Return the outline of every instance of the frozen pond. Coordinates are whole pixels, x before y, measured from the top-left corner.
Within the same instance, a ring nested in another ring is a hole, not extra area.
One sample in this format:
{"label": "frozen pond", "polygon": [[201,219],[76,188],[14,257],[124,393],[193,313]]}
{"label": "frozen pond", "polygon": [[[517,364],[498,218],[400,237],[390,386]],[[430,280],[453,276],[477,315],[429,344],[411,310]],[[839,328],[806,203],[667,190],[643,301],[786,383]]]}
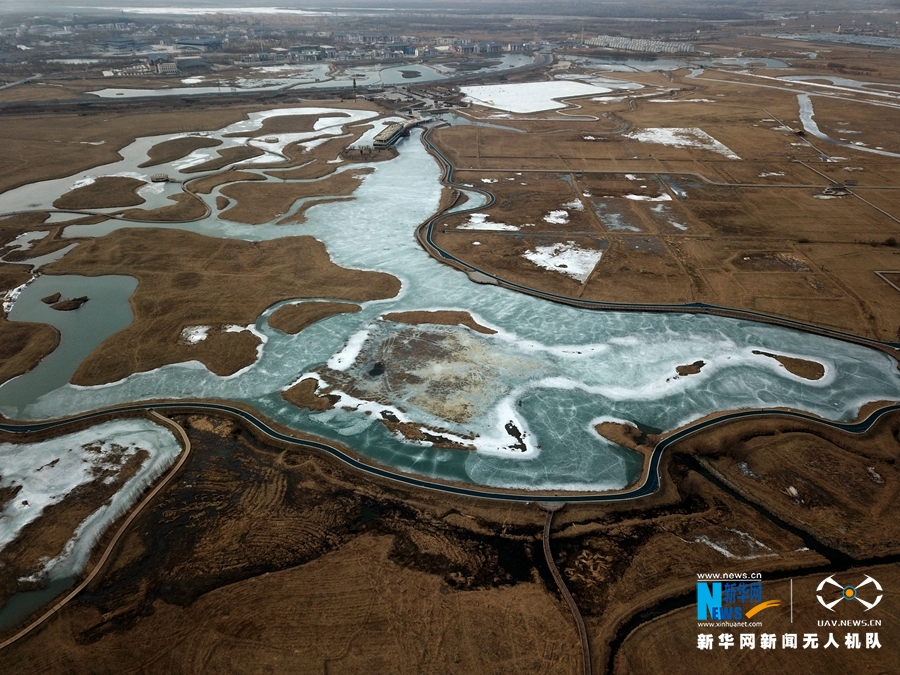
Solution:
{"label": "frozen pond", "polygon": [[123,419],[102,424],[77,432],[40,442],[25,444],[0,443],[0,464],[3,468],[0,488],[19,488],[14,498],[0,506],[0,551],[15,539],[27,525],[39,519],[46,508],[61,502],[71,493],[87,484],[114,479],[128,461],[136,459],[139,451],[144,457],[134,475],[126,479],[118,491],[80,524],[56,557],[40,562],[31,577],[48,585],[48,589],[15,594],[0,609],[0,631],[13,626],[58,594],[71,586],[72,579],[85,569],[92,547],[105,530],[137,501],[144,489],[172,465],[183,448],[168,428],[142,419]]}
{"label": "frozen pond", "polygon": [[[433,215],[441,198],[440,169],[414,133],[399,144],[398,158],[374,164],[352,200],[313,206],[304,225],[241,225],[210,218],[192,223],[167,225],[214,236],[258,240],[308,234],[324,242],[335,263],[346,267],[384,271],[399,277],[403,288],[395,299],[362,303],[361,312],[331,317],[290,336],[268,326],[269,309],[254,326],[267,339],[258,362],[233,377],[218,377],[196,362],[171,365],[104,386],[83,388],[48,380],[41,391],[20,390],[16,379],[3,388],[3,413],[22,419],[39,419],[151,398],[215,398],[247,403],[281,424],[345,443],[372,460],[417,475],[489,486],[531,489],[597,489],[625,487],[639,475],[640,457],[601,438],[592,428],[601,420],[623,420],[668,431],[715,411],[784,406],[839,420],[851,420],[865,401],[900,399],[900,377],[893,361],[882,353],[848,343],[768,325],[704,315],[596,312],[550,303],[497,287],[471,283],[464,274],[433,259],[415,242],[414,229]],[[315,377],[344,393],[338,408],[318,412],[292,406],[279,393],[304,377]],[[461,326],[411,326],[382,320],[385,313],[416,310],[467,311],[493,334],[480,334]],[[401,440],[377,420],[390,417],[472,442],[475,451],[447,450]],[[821,362],[826,375],[818,381],[802,380],[754,349]],[[113,221],[66,228],[70,236],[95,236],[133,223]],[[574,264],[587,264],[573,247],[564,251],[533,251],[542,262],[566,253]],[[125,149],[119,170],[133,169],[146,153]],[[706,364],[699,374],[678,377],[675,367],[701,360]],[[346,118],[324,118],[322,124],[347,124]],[[0,198],[16,201],[15,190]]]}
{"label": "frozen pond", "polygon": [[513,84],[472,86],[459,88],[465,96],[465,100],[478,105],[516,113],[529,113],[566,108],[568,104],[562,103],[558,99],[572,97],[597,95],[611,92],[610,88],[597,86],[573,80],[556,80],[558,81]]}

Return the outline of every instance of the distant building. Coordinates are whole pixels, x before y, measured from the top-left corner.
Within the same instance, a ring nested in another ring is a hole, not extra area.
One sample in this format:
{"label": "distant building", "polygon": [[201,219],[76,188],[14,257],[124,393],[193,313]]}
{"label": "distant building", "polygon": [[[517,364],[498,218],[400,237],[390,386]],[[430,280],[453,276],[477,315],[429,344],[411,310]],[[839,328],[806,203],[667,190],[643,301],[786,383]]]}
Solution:
{"label": "distant building", "polygon": [[616,36],[601,35],[596,38],[585,40],[585,45],[631,51],[653,53],[692,53],[696,50],[693,44],[685,42],[667,42],[643,39],[634,39]]}
{"label": "distant building", "polygon": [[195,51],[199,52],[214,51],[220,49],[222,45],[222,39],[211,37],[203,37],[201,38],[180,38],[175,41],[175,46],[184,51]]}

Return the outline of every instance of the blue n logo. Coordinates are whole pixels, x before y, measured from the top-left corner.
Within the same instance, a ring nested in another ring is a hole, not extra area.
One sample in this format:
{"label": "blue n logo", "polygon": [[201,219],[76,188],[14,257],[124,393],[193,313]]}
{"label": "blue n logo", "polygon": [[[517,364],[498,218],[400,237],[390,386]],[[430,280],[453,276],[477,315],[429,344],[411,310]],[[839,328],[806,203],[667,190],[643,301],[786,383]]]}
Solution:
{"label": "blue n logo", "polygon": [[704,582],[699,582],[697,585],[696,597],[697,595],[697,617],[698,621],[706,621],[711,614],[714,618],[719,618],[719,614],[722,606],[722,582],[714,582],[711,584]]}

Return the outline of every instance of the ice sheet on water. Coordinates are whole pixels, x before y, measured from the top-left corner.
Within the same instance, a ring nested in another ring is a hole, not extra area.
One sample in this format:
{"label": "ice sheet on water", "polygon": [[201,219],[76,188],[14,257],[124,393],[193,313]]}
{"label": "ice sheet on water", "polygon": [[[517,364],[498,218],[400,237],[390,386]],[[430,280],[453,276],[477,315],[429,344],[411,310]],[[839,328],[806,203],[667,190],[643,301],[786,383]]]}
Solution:
{"label": "ice sheet on water", "polygon": [[96,471],[115,471],[123,465],[114,459],[117,446],[123,447],[125,459],[144,449],[149,455],[138,470],[111,499],[81,523],[61,554],[44,565],[42,572],[54,578],[76,574],[85,566],[91,548],[102,532],[135,502],[146,486],[170,466],[181,451],[181,446],[169,430],[147,420],[130,419],[109,422],[61,437],[29,444],[0,443],[0,461],[3,467],[0,487],[19,487],[15,497],[2,506],[0,513],[0,549],[12,542],[25,526],[37,519],[46,508],[61,501],[79,486],[94,480]]}
{"label": "ice sheet on water", "polygon": [[566,104],[558,101],[563,98],[601,94],[611,91],[609,87],[600,87],[576,81],[550,81],[541,82],[495,85],[467,86],[459,88],[467,101],[484,106],[516,113],[529,113],[566,108]]}

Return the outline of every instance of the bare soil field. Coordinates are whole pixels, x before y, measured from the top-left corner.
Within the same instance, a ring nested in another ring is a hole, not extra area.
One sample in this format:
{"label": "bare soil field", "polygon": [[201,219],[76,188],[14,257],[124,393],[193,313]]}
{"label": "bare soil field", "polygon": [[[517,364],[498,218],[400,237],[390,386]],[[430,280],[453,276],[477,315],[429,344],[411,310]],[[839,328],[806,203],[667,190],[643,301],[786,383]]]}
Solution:
{"label": "bare soil field", "polygon": [[[225,327],[251,325],[265,308],[282,299],[324,296],[358,301],[392,297],[399,291],[399,281],[387,274],[343,269],[333,264],[321,243],[306,237],[251,243],[238,240],[216,240],[186,232],[170,230],[149,231],[138,228],[123,229],[85,243],[45,269],[47,274],[124,274],[136,277],[140,283],[130,302],[136,318],[130,327],[112,336],[81,364],[72,381],[83,384],[97,384],[119,380],[134,372],[146,371],[166,364],[198,359],[219,375],[230,374],[255,361],[258,338],[246,329],[230,332]],[[193,344],[181,337],[184,330],[192,326],[212,326],[209,337]]]}
{"label": "bare soil field", "polygon": [[60,209],[93,209],[134,206],[144,203],[144,199],[137,194],[138,190],[147,185],[146,181],[128,177],[103,176],[96,179],[90,184],[74,189],[63,195],[54,202],[53,206]]}

